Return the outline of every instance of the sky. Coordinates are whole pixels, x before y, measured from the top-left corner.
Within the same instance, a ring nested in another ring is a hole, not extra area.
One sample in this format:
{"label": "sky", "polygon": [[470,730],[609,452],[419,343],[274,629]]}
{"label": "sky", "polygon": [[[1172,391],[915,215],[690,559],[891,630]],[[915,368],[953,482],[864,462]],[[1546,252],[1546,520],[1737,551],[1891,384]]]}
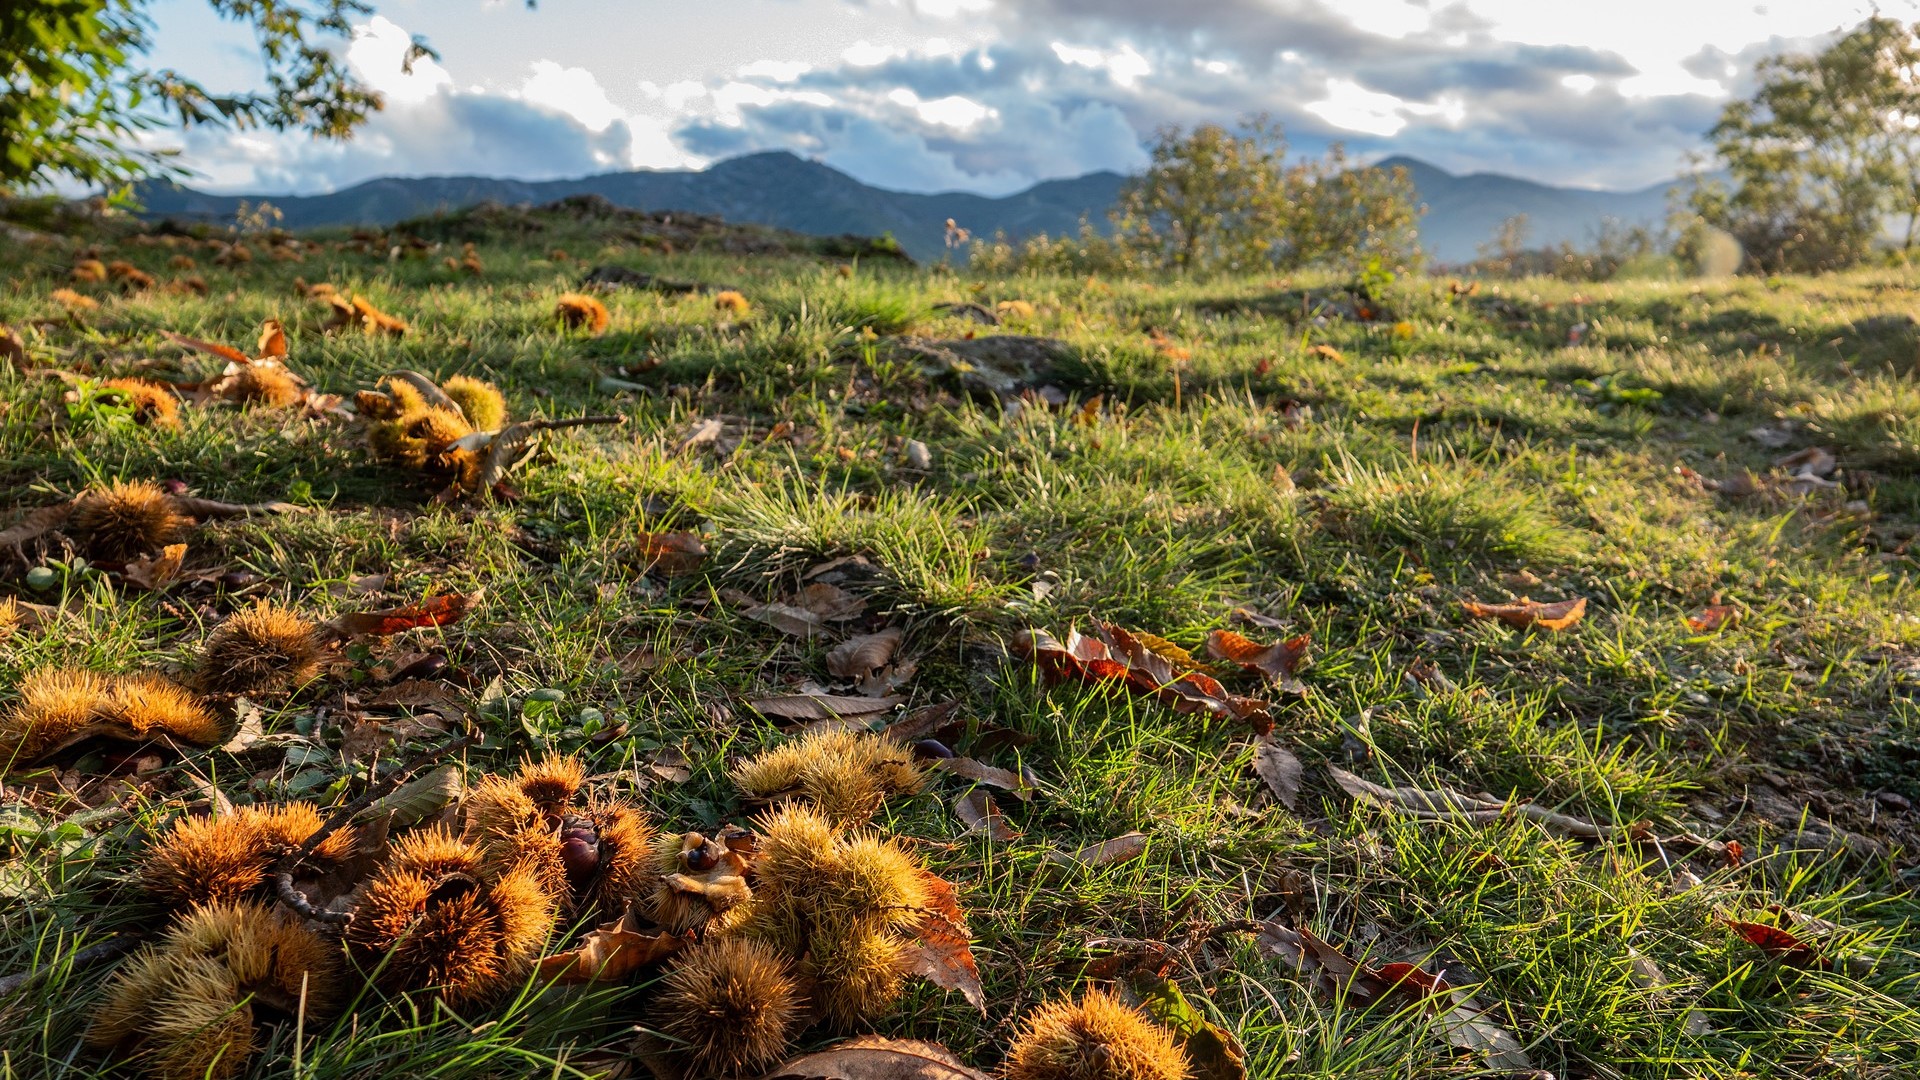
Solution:
{"label": "sky", "polygon": [[[200,189],[312,195],[382,176],[473,174],[543,180],[638,168],[695,168],[747,152],[787,149],[891,190],[1009,194],[1043,180],[1141,168],[1154,131],[1263,113],[1280,122],[1295,150],[1316,155],[1337,141],[1364,160],[1406,153],[1455,172],[1496,171],[1556,184],[1622,189],[1656,184],[1683,171],[1724,104],[1751,91],[1753,63],[1769,53],[1810,50],[1873,12],[1871,0],[856,0],[544,0],[532,11],[520,0],[379,0],[339,46],[358,76],[386,95],[387,107],[347,144],[293,134],[200,130],[164,135]],[[155,66],[174,68],[220,91],[258,86],[260,61],[248,32],[214,15],[207,0],[154,0]],[[402,55],[416,34],[440,53],[402,72]],[[1880,12],[1920,20],[1920,0],[1879,0]]]}

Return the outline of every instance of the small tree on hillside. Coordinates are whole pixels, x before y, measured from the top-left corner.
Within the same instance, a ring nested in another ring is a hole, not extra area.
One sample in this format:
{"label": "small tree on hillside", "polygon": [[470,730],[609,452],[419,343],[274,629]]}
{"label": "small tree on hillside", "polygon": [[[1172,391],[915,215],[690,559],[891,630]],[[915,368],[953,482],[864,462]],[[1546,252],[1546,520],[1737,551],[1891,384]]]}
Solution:
{"label": "small tree on hillside", "polygon": [[1210,123],[1185,131],[1173,126],[1159,131],[1147,171],[1124,186],[1112,216],[1117,237],[1147,265],[1182,271],[1244,271],[1262,268],[1290,268],[1331,260],[1359,263],[1377,257],[1384,263],[1404,262],[1416,255],[1414,228],[1420,212],[1406,171],[1353,167],[1337,145],[1324,159],[1286,165],[1287,145],[1281,128],[1263,118],[1250,118],[1236,132]]}
{"label": "small tree on hillside", "polygon": [[1787,55],[1762,59],[1756,70],[1761,85],[1752,99],[1730,103],[1710,133],[1715,159],[1731,174],[1731,183],[1701,182],[1690,195],[1690,206],[1705,224],[1726,231],[1743,246],[1751,267],[1762,272],[1833,270],[1868,257],[1889,216],[1904,219],[1905,245],[1910,252],[1920,221],[1920,26],[1874,16],[1816,55]]}
{"label": "small tree on hillside", "polygon": [[[345,138],[382,105],[380,96],[354,78],[340,55],[326,47],[327,39],[349,37],[352,18],[372,12],[366,0],[209,0],[217,13],[253,29],[263,58],[267,88],[259,93],[219,94],[175,70],[148,70],[141,62],[152,45],[148,0],[0,0],[0,53],[10,68],[0,87],[0,192],[30,190],[63,179],[115,188],[154,175],[176,173],[165,153],[140,145],[141,134],[161,127],[201,125],[311,131],[316,137]],[[416,41],[407,62],[431,52]]]}

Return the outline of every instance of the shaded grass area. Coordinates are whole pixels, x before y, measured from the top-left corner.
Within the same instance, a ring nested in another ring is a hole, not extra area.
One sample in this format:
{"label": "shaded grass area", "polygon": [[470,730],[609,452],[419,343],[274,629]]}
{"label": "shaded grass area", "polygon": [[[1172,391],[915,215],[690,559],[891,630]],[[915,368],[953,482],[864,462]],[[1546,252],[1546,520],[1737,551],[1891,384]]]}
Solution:
{"label": "shaded grass area", "polygon": [[[923,987],[880,1030],[943,1041],[983,1067],[999,1060],[1018,1016],[1122,941],[1172,941],[1203,922],[1279,917],[1376,960],[1433,957],[1526,1045],[1534,1063],[1563,1077],[1902,1077],[1920,1063],[1920,950],[1912,801],[1920,798],[1920,642],[1914,537],[1920,525],[1920,392],[1912,278],[1883,273],[1784,283],[1509,283],[1466,298],[1421,278],[1398,282],[1380,324],[1326,317],[1339,281],[976,281],[933,270],[610,248],[585,230],[531,246],[483,242],[484,277],[332,250],[299,263],[204,271],[211,297],[99,295],[100,310],[69,318],[51,300],[66,254],[7,255],[0,321],[25,329],[30,362],[0,370],[0,505],[28,508],[110,478],[176,479],[214,499],[301,501],[316,513],[204,525],[189,564],[246,570],[252,583],[156,596],[63,558],[45,591],[9,563],[0,593],[67,607],[52,628],[0,638],[0,689],[40,665],[179,669],[224,614],[267,595],[322,617],[367,603],[348,583],[384,573],[386,602],[485,585],[486,604],[466,620],[394,647],[441,653],[478,681],[565,694],[551,729],[497,723],[467,761],[476,772],[555,744],[686,829],[745,819],[725,763],[783,738],[744,699],[827,676],[825,651],[744,617],[721,591],[776,598],[829,558],[864,555],[871,620],[905,628],[910,706],[955,699],[976,728],[1009,727],[1031,741],[985,753],[994,765],[1031,768],[1046,788],[1030,805],[1000,800],[1021,838],[999,843],[965,831],[948,804],[966,787],[950,776],[884,821],[965,892],[990,1009],[983,1020],[956,997]],[[0,843],[0,973],[46,967],[33,991],[0,1004],[0,1076],[94,1076],[101,1065],[79,1042],[106,969],[69,970],[76,949],[152,919],[124,876],[190,774],[244,802],[284,797],[308,766],[210,751],[64,799],[61,778],[28,780]],[[518,416],[618,412],[623,428],[554,435],[513,477],[515,502],[440,508],[422,482],[368,462],[348,424],[224,406],[186,408],[180,432],[136,428],[46,372],[203,378],[218,364],[167,342],[162,330],[244,345],[267,317],[289,323],[292,365],[322,391],[346,394],[399,367],[498,379]],[[1112,620],[1193,648],[1244,604],[1311,638],[1306,694],[1277,708],[1278,732],[1309,767],[1297,813],[1263,792],[1248,732],[1084,685],[1047,683],[1005,649],[1013,631]],[[428,1001],[363,1000],[352,1021],[273,1036],[250,1076],[581,1075],[591,1051],[624,1046],[646,986],[523,995],[465,1016]],[[1188,997],[1244,1040],[1253,1076],[1469,1077],[1486,1064],[1449,1048],[1433,1014],[1331,999],[1244,939],[1225,937],[1181,960]],[[1421,821],[1351,801],[1326,775],[1329,764],[1389,782],[1533,800],[1592,821],[1740,840],[1744,864],[1559,837],[1524,821]],[[1075,358],[1052,376],[1067,405],[1009,407],[927,368],[892,340],[1002,332],[1057,336]],[[593,260],[746,289],[754,310],[727,316],[704,297],[619,292],[606,335],[570,337],[551,323],[552,300]],[[1837,488],[1718,495],[1678,469],[1722,481],[1807,445],[1834,450]],[[319,332],[323,312],[293,293],[295,274],[364,294],[414,325],[401,340]],[[1830,971],[1783,966],[1728,932],[1727,918],[1767,918],[1773,904],[1815,921]],[[1561,635],[1466,620],[1458,601],[1588,596],[1587,620]],[[638,530],[700,528],[713,553],[700,575],[650,579],[633,548]],[[312,731],[382,655],[262,710],[268,732]],[[1143,856],[1110,867],[1062,868],[1047,855],[1138,830],[1151,838]],[[994,330],[933,311],[939,301],[1032,303]],[[585,706],[628,724],[623,738],[585,744],[566,719]],[[1739,610],[1730,626],[1697,631],[1685,617],[1718,602]],[[663,781],[646,767],[664,749],[685,755],[689,778]],[[321,794],[350,794],[352,770],[333,760]],[[716,443],[680,448],[706,418],[726,425]],[[165,251],[119,252],[167,278]],[[618,662],[638,649],[672,660],[645,671]]]}

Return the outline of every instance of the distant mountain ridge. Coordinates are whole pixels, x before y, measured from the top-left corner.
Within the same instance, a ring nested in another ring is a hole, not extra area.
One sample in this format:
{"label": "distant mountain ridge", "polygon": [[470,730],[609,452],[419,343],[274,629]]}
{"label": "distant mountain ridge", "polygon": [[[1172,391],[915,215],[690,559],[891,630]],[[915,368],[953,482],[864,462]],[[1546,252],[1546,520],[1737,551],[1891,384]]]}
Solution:
{"label": "distant mountain ridge", "polygon": [[[216,195],[169,183],[143,184],[138,193],[149,216],[231,221],[241,201],[269,201],[282,212],[285,227],[384,226],[412,217],[492,201],[510,205],[546,203],[572,195],[596,194],[624,207],[718,215],[732,222],[762,224],[817,235],[891,233],[916,259],[935,260],[943,254],[945,221],[951,218],[983,239],[1000,230],[1017,239],[1043,232],[1059,235],[1077,230],[1081,218],[1102,222],[1126,178],[1110,171],[1044,182],[1009,196],[991,197],[961,192],[921,194],[874,188],[826,165],[779,150],[736,157],[702,170],[640,170],[561,180],[527,181],[466,176],[374,179],[330,194],[307,196]],[[1422,243],[1434,257],[1447,262],[1469,260],[1502,220],[1518,212],[1530,216],[1532,244],[1585,243],[1605,217],[1653,224],[1664,218],[1669,183],[1629,193],[1555,187],[1496,174],[1455,175],[1413,158],[1390,158],[1381,165],[1406,165],[1428,212],[1421,225]]]}

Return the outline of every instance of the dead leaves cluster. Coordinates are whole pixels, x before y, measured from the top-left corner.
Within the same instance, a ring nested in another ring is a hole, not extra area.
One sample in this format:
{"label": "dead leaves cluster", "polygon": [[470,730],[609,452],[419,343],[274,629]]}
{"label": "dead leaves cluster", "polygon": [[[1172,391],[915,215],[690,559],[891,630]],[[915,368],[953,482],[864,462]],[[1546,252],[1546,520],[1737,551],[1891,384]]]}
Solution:
{"label": "dead leaves cluster", "polygon": [[[1043,630],[1024,630],[1013,639],[1016,651],[1034,661],[1049,678],[1121,683],[1131,692],[1158,699],[1181,714],[1204,714],[1214,719],[1245,723],[1261,734],[1272,730],[1271,702],[1233,694],[1184,650],[1154,635],[1132,632],[1111,623],[1097,623],[1091,636],[1070,629],[1064,643]],[[1302,642],[1296,651],[1281,645],[1276,653],[1261,649],[1231,631],[1216,631],[1224,647],[1247,658],[1238,663],[1265,676],[1271,670],[1287,678],[1305,650]]]}

